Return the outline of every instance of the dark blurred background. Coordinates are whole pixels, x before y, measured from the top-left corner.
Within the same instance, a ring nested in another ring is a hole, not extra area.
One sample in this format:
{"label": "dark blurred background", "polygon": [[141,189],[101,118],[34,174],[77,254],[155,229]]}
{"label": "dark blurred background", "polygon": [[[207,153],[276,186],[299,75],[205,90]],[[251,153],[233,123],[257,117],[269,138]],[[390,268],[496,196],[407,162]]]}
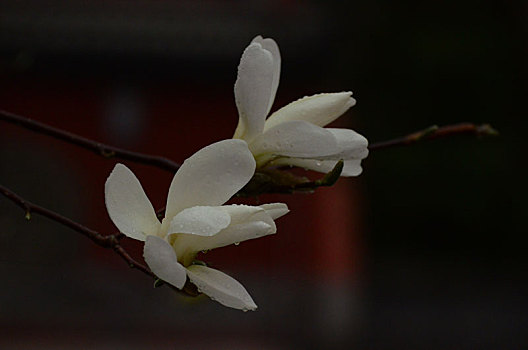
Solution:
{"label": "dark blurred background", "polygon": [[[162,155],[180,162],[205,145],[232,136],[238,118],[232,91],[242,50],[258,34],[276,39],[282,51],[282,77],[273,111],[301,96],[351,89],[359,103],[334,125],[353,128],[375,143],[436,124],[441,125],[465,121],[491,123],[502,134],[497,138],[456,137],[370,153],[360,177],[340,180],[337,186],[311,195],[261,197],[261,202],[286,201],[293,211],[278,221],[278,235],[208,253],[203,259],[237,278],[254,298],[260,309],[250,314],[228,309],[205,298],[184,300],[166,288],[153,289],[151,280],[126,266],[119,257],[60,225],[35,215],[28,224],[21,209],[0,197],[0,280],[0,348],[5,349],[310,349],[523,349],[528,345],[526,333],[528,305],[524,235],[528,215],[525,148],[528,41],[527,1],[304,1],[26,1],[4,0],[0,2],[0,107],[115,146]],[[115,231],[104,208],[103,184],[115,163],[70,145],[0,122],[0,183],[32,200],[107,234]],[[163,206],[171,174],[142,165],[127,163],[136,173],[156,207]],[[135,257],[141,257],[141,244],[126,242]]]}

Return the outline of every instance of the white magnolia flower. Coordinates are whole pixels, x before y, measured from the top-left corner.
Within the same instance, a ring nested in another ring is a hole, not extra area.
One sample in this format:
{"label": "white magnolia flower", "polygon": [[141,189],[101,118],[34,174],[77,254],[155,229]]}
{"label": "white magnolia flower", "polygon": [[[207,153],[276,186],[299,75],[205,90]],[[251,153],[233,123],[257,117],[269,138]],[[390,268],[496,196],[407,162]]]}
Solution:
{"label": "white magnolia flower", "polygon": [[343,176],[356,176],[362,172],[361,162],[368,154],[368,142],[364,137],[352,130],[348,129],[322,128],[340,116],[356,103],[351,92],[327,93],[304,97],[278,110],[266,119],[273,103],[279,82],[281,58],[278,47],[273,39],[257,36],[244,51],[238,69],[238,74],[234,89],[236,103],[239,114],[239,122],[233,138],[246,140],[257,162],[257,168],[291,165],[326,173],[332,170],[338,160],[344,159]]}
{"label": "white magnolia flower", "polygon": [[287,205],[280,203],[268,204],[260,206],[234,205],[222,205],[246,184],[254,174],[255,162],[245,142],[238,140],[224,140],[203,148],[185,161],[173,178],[168,195],[165,217],[160,223],[153,207],[134,174],[122,164],[117,164],[108,178],[105,187],[105,198],[107,209],[111,219],[121,232],[131,238],[144,241],[144,258],[153,273],[163,280],[181,289],[186,282],[187,277],[204,294],[226,306],[244,310],[253,310],[257,307],[250,296],[241,284],[234,279],[219,271],[202,265],[192,265],[197,252],[208,250],[275,233],[276,229],[274,220],[288,212]]}

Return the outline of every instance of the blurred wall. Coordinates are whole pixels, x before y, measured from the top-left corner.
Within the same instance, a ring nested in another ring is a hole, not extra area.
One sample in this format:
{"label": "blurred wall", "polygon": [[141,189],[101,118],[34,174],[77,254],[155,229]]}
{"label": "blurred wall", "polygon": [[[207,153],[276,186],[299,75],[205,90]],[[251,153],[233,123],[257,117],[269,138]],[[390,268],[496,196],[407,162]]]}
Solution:
{"label": "blurred wall", "polygon": [[[152,290],[150,280],[127,268],[115,255],[38,216],[26,223],[20,210],[1,198],[0,272],[6,286],[0,295],[0,344],[8,348],[226,348],[357,348],[376,349],[513,348],[526,346],[524,331],[527,307],[524,251],[522,242],[526,214],[523,152],[526,121],[522,102],[526,93],[527,7],[522,1],[404,2],[185,1],[181,2],[151,1],[5,1],[0,3],[0,107],[97,140],[182,161],[204,145],[231,136],[238,120],[232,90],[241,51],[256,34],[275,38],[282,50],[282,75],[274,110],[297,98],[319,92],[352,90],[359,103],[335,125],[354,128],[374,143],[433,125],[464,121],[489,122],[502,133],[499,139],[461,137],[371,153],[359,178],[341,179],[337,186],[308,196],[264,196],[261,201],[286,201],[293,212],[278,221],[279,231],[275,236],[209,253],[203,258],[241,280],[261,308],[253,314],[224,309],[204,298],[184,302],[165,289]],[[0,124],[0,182],[29,198],[104,232],[114,232],[104,207],[102,188],[114,162],[5,124]],[[145,166],[130,164],[156,206],[162,206],[171,175]],[[139,258],[141,247],[130,241],[129,247]]]}

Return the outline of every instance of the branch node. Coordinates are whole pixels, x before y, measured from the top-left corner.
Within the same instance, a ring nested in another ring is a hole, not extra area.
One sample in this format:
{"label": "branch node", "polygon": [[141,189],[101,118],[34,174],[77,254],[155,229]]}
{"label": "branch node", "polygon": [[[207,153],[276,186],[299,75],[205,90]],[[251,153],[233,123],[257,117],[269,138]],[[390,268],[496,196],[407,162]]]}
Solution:
{"label": "branch node", "polygon": [[115,151],[108,150],[104,148],[101,148],[100,152],[103,157],[108,158],[112,158],[116,156],[116,155]]}
{"label": "branch node", "polygon": [[164,281],[158,278],[156,278],[153,285],[154,288],[158,288],[164,285],[165,283]]}
{"label": "branch node", "polygon": [[430,136],[436,132],[438,131],[439,127],[438,125],[433,125],[429,127],[422,131],[420,137],[419,136],[418,140],[424,139]]}
{"label": "branch node", "polygon": [[483,124],[478,126],[477,125],[476,131],[477,129],[477,135],[480,136],[498,136],[500,135],[499,131],[495,129],[489,124]]}

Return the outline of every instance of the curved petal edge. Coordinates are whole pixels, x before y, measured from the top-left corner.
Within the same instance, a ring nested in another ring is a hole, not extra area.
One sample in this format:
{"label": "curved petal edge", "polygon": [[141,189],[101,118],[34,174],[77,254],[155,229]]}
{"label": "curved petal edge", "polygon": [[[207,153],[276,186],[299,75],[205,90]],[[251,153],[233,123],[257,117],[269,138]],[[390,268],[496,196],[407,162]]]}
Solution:
{"label": "curved petal edge", "polygon": [[127,236],[137,240],[144,241],[147,235],[154,235],[158,233],[160,224],[153,207],[145,193],[139,181],[129,168],[121,164],[116,164],[106,181],[105,186],[105,202],[107,210],[111,219],[120,231]]}
{"label": "curved petal edge", "polygon": [[180,289],[185,285],[187,273],[185,268],[177,261],[177,257],[173,249],[168,242],[163,239],[156,236],[148,236],[146,239],[143,254],[145,261],[154,274],[163,280],[175,286]]}
{"label": "curved petal edge", "polygon": [[223,272],[205,266],[197,265],[192,265],[187,268],[188,276],[191,282],[196,285],[199,291],[207,295],[212,299],[226,306],[245,311],[252,310],[256,310],[257,306],[245,288],[237,281]]}

